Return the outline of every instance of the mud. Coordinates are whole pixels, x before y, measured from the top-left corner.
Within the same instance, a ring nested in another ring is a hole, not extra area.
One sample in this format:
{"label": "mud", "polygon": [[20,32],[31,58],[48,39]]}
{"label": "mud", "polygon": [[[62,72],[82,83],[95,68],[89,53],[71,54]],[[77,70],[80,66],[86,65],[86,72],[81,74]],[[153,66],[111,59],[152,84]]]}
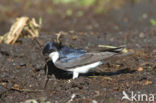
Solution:
{"label": "mud", "polygon": [[[155,0],[143,1],[143,2],[135,4],[128,3],[124,6],[117,10],[112,9],[107,14],[97,14],[93,13],[88,10],[86,12],[82,17],[77,17],[73,16],[69,17],[60,16],[60,14],[56,14],[50,15],[40,9],[46,7],[47,3],[35,4],[37,6],[32,10],[23,8],[24,3],[19,4],[17,3],[18,6],[11,9],[15,13],[3,11],[0,22],[1,34],[7,32],[11,23],[11,20],[18,16],[24,15],[32,17],[33,16],[37,17],[42,16],[43,18],[43,28],[37,41],[27,38],[21,37],[15,45],[0,44],[0,102],[5,103],[15,103],[23,102],[29,99],[34,99],[40,101],[51,101],[51,103],[70,103],[71,95],[76,94],[72,102],[75,103],[92,103],[96,101],[99,103],[106,103],[111,102],[116,103],[120,103],[123,95],[122,92],[125,91],[130,94],[131,91],[144,93],[145,94],[156,94],[156,28],[149,23],[150,18],[156,18]],[[60,32],[61,30],[65,34],[62,40],[64,44],[72,47],[85,49],[88,51],[95,51],[99,50],[98,45],[101,44],[117,46],[126,45],[129,51],[133,52],[133,54],[119,59],[113,59],[84,75],[80,75],[77,79],[73,80],[71,79],[72,75],[64,71],[56,69],[51,63],[51,61],[48,62],[49,70],[49,80],[45,89],[44,86],[46,81],[45,68],[45,61],[41,52],[44,44],[49,41],[56,41],[56,33]],[[5,5],[8,1],[1,0],[2,4]],[[122,102],[130,102],[125,100]]]}

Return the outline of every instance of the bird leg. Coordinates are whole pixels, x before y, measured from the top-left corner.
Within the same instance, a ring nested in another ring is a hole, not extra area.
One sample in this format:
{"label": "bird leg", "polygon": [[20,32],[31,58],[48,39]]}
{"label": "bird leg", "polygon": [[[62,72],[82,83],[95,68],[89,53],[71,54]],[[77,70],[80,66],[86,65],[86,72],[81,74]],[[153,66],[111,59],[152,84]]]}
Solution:
{"label": "bird leg", "polygon": [[78,78],[79,74],[78,72],[73,72],[73,78],[71,79],[75,79]]}

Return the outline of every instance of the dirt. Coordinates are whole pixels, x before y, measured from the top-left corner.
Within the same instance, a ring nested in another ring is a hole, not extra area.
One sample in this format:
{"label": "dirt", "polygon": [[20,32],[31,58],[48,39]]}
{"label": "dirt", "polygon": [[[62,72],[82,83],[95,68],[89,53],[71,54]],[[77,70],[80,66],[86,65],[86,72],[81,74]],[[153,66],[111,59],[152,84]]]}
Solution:
{"label": "dirt", "polygon": [[[34,99],[40,101],[49,101],[52,103],[69,103],[73,93],[75,96],[72,103],[107,103],[111,102],[115,103],[126,102],[131,102],[127,100],[120,101],[123,95],[122,92],[125,91],[129,94],[133,91],[136,93],[149,94],[156,94],[156,27],[152,26],[149,21],[152,18],[156,18],[155,0],[147,0],[134,4],[128,3],[118,9],[113,9],[104,14],[96,14],[88,10],[84,10],[85,14],[79,18],[74,15],[70,16],[61,16],[60,11],[63,7],[59,7],[58,13],[53,14],[49,14],[43,10],[48,6],[52,6],[47,2],[35,3],[29,8],[23,7],[24,3],[15,3],[12,1],[1,0],[1,7],[8,5],[8,9],[2,12],[2,15],[0,21],[0,32],[3,34],[8,31],[12,20],[19,16],[24,15],[37,18],[41,16],[43,20],[42,30],[38,39],[39,43],[35,40],[22,37],[13,45],[0,44],[0,102],[5,103],[16,103],[23,102],[30,99]],[[45,89],[44,86],[46,82],[45,67],[45,61],[42,53],[42,47],[49,41],[56,41],[56,33],[62,31],[66,34],[62,40],[64,45],[66,45],[77,48],[82,48],[88,51],[97,51],[99,44],[111,45],[115,46],[126,45],[129,51],[133,52],[133,54],[117,59],[112,59],[104,64],[84,75],[80,75],[77,79],[73,80],[71,79],[72,75],[64,71],[56,69],[51,63],[51,61],[48,62],[49,72],[49,80]],[[13,3],[16,7],[12,6]]]}

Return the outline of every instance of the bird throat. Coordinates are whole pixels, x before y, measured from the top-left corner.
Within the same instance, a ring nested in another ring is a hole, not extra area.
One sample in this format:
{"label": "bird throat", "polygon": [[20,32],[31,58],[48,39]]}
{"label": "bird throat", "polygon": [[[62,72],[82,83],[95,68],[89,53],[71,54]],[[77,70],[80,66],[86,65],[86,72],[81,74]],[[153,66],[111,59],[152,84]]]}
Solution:
{"label": "bird throat", "polygon": [[53,52],[49,54],[49,56],[52,60],[54,64],[59,58],[59,54],[56,50],[56,52]]}

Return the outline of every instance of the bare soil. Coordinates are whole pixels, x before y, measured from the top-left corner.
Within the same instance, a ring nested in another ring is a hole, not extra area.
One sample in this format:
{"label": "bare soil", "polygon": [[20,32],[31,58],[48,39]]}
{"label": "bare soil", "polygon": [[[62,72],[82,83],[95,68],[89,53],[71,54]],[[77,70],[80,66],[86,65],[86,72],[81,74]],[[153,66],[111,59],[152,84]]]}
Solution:
{"label": "bare soil", "polygon": [[[84,10],[84,15],[80,17],[74,15],[68,16],[61,15],[60,11],[63,7],[53,7],[58,8],[55,14],[48,14],[45,10],[47,6],[52,6],[49,1],[38,3],[33,3],[28,9],[24,5],[25,1],[18,3],[7,0],[1,0],[0,7],[8,7],[2,13],[0,17],[0,33],[3,34],[7,32],[13,20],[17,17],[25,15],[26,16],[38,18],[41,16],[43,20],[42,30],[40,36],[37,40],[40,42],[41,46],[34,40],[27,38],[21,37],[15,45],[0,44],[0,103],[16,103],[23,102],[29,99],[44,100],[53,103],[70,103],[71,96],[74,94],[76,95],[72,103],[92,103],[96,101],[99,103],[106,103],[113,102],[111,103],[130,102],[126,100],[121,101],[122,95],[123,97],[122,91],[126,91],[127,93],[131,93],[131,91],[144,93],[145,94],[156,94],[156,27],[152,26],[149,21],[152,17],[156,19],[156,0],[145,0],[140,3],[133,4],[129,2],[120,8],[118,9],[113,9],[104,14],[96,14],[91,11],[93,10]],[[44,86],[46,81],[45,77],[45,62],[41,52],[42,50],[42,46],[49,41],[53,41],[56,40],[56,33],[60,32],[61,30],[66,34],[63,40],[64,44],[72,47],[85,49],[89,51],[97,51],[99,44],[111,45],[115,46],[126,45],[129,51],[135,52],[131,55],[116,59],[112,59],[106,63],[91,71],[85,75],[80,75],[76,80],[71,80],[72,75],[64,71],[56,69],[51,63],[51,61],[48,62],[49,70],[49,80],[45,89]]]}

